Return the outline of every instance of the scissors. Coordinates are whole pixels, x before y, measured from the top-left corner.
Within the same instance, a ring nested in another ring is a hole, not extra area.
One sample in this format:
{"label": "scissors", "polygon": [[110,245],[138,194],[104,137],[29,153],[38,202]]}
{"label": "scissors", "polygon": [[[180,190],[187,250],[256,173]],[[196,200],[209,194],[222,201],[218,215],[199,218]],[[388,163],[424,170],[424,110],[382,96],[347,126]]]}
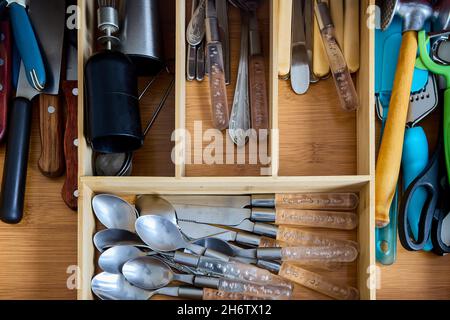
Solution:
{"label": "scissors", "polygon": [[[439,255],[443,255],[450,252],[450,247],[442,238],[442,228],[443,222],[449,213],[450,209],[448,195],[450,191],[449,185],[447,179],[447,173],[445,167],[440,164],[443,157],[443,144],[441,139],[428,165],[420,175],[414,180],[406,191],[402,200],[398,220],[398,229],[400,242],[404,248],[410,251],[419,251],[424,249],[430,239],[433,245],[433,252]],[[408,209],[411,204],[414,193],[421,188],[425,189],[427,193],[427,199],[422,211],[422,214],[419,223],[419,231],[416,239],[412,234],[407,215]]]}

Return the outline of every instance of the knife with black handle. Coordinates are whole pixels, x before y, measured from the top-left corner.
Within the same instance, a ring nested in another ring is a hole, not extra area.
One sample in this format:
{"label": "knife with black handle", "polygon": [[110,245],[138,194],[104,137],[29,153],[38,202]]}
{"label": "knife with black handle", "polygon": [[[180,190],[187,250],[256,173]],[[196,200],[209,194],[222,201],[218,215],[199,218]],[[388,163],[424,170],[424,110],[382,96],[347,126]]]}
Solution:
{"label": "knife with black handle", "polygon": [[[32,99],[41,93],[29,84],[25,64],[22,62],[16,96],[13,101],[11,109],[2,185],[2,192],[0,198],[0,219],[7,223],[19,223],[23,216],[29,147],[32,111]],[[62,45],[65,22],[65,6],[64,1],[56,0],[33,0],[30,4],[30,18],[45,55],[48,66],[49,75],[46,88],[44,92],[50,94],[59,94],[59,75],[61,63]]]}

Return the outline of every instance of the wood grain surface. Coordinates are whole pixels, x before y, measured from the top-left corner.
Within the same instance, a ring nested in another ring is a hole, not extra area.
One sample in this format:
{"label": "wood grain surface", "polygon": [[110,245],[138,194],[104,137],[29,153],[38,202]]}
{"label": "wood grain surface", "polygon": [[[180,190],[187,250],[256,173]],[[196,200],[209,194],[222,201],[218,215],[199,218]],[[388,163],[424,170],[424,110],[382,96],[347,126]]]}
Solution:
{"label": "wood grain surface", "polygon": [[[67,207],[61,197],[61,190],[64,178],[52,179],[43,176],[39,170],[37,165],[40,154],[39,117],[39,110],[35,102],[33,112],[32,135],[31,139],[24,215],[24,219],[19,225],[11,226],[0,222],[0,299],[76,299],[76,290],[69,290],[65,284],[70,275],[66,273],[68,267],[77,263],[77,214]],[[3,144],[0,149],[0,166],[3,166],[5,147]]]}
{"label": "wood grain surface", "polygon": [[334,83],[331,78],[312,85],[306,95],[296,95],[290,87],[290,81],[279,81],[279,131],[280,151],[279,176],[318,176],[355,175],[357,170],[356,123],[355,113],[346,113],[341,110]]}

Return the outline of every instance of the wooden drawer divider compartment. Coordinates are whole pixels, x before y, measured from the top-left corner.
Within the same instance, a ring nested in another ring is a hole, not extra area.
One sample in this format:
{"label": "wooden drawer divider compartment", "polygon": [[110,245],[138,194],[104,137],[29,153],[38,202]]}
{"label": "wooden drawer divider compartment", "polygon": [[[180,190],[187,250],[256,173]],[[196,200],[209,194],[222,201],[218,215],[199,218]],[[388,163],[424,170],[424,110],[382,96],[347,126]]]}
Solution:
{"label": "wooden drawer divider compartment", "polygon": [[[80,140],[79,164],[80,189],[78,236],[78,261],[80,269],[78,299],[92,299],[93,295],[90,289],[90,282],[95,270],[95,249],[91,239],[97,228],[91,206],[92,195],[99,193],[111,193],[121,195],[160,194],[245,194],[342,191],[359,193],[360,203],[358,210],[360,224],[354,236],[360,245],[361,251],[357,262],[352,270],[353,274],[341,273],[336,278],[351,279],[351,284],[359,288],[362,299],[375,299],[375,289],[372,285],[376,280],[372,268],[375,264],[374,229],[374,191],[375,145],[373,81],[374,56],[374,32],[366,26],[368,5],[374,5],[374,0],[361,0],[361,68],[356,78],[357,86],[361,101],[361,107],[355,116],[349,116],[343,120],[353,119],[354,133],[354,146],[351,158],[352,174],[339,175],[339,171],[321,175],[321,169],[311,175],[303,174],[307,167],[294,169],[287,163],[294,160],[295,150],[286,152],[285,142],[291,139],[286,134],[296,136],[302,133],[302,124],[298,123],[298,128],[286,130],[285,123],[280,123],[280,115],[287,119],[290,111],[285,107],[286,99],[300,102],[290,108],[302,109],[302,99],[312,99],[295,96],[285,83],[279,81],[277,75],[277,32],[278,0],[267,0],[267,19],[270,32],[270,44],[265,54],[270,55],[268,67],[270,116],[272,131],[270,142],[270,149],[272,160],[270,172],[267,176],[246,176],[244,173],[251,169],[250,165],[238,166],[231,166],[231,176],[227,176],[222,166],[203,166],[191,170],[184,165],[186,153],[184,140],[179,136],[181,143],[175,143],[174,150],[175,164],[172,176],[149,176],[117,177],[92,177],[91,159],[92,153],[84,138]],[[189,98],[193,96],[198,89],[193,89],[194,84],[186,84],[185,75],[185,33],[187,5],[190,1],[175,0],[175,45],[176,71],[174,129],[186,129],[186,119],[194,119],[197,115],[188,113],[192,111]],[[93,0],[79,0],[82,24],[79,33],[79,78],[83,80],[83,66],[93,51],[93,32],[95,12]],[[79,136],[83,138],[83,86],[80,84],[79,109]],[[318,90],[332,97],[335,89],[325,80]],[[343,125],[342,121],[336,125],[331,124],[331,135],[338,135]],[[295,298],[317,298],[314,294],[308,293],[303,296],[300,290]],[[231,29],[236,28],[233,13],[230,14]],[[293,148],[298,150],[303,141],[293,142]],[[345,150],[328,150],[330,154],[349,151]],[[199,119],[206,121],[200,113]],[[284,148],[280,151],[280,140]],[[143,160],[137,164],[145,165]],[[322,166],[333,165],[329,162]],[[325,124],[319,121],[319,125]]]}

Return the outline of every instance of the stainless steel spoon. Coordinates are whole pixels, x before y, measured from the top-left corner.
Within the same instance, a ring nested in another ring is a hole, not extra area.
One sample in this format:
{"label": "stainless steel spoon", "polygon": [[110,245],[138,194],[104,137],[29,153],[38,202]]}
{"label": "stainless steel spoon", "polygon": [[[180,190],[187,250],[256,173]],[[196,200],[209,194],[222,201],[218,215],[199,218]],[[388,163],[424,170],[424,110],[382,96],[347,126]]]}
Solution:
{"label": "stainless steel spoon", "polygon": [[145,252],[131,245],[118,245],[110,248],[101,254],[98,261],[98,265],[103,271],[114,274],[118,274],[122,273],[122,268],[124,264],[128,261],[139,257],[143,257],[149,255],[156,255],[157,253],[153,251],[151,252]]}
{"label": "stainless steel spoon", "polygon": [[137,233],[142,240],[152,249],[159,252],[170,252],[182,249],[187,249],[199,255],[205,254],[206,248],[187,242],[176,225],[164,217],[152,215],[146,215],[148,216],[143,216],[137,219],[135,225]]}
{"label": "stainless steel spoon", "polygon": [[183,274],[176,274],[164,263],[151,257],[141,257],[127,262],[123,267],[123,273],[125,278],[133,285],[146,290],[152,290],[167,286],[173,281],[177,281],[193,285],[197,287],[205,287],[219,290],[225,292],[231,292],[252,295],[267,299],[289,299],[292,293],[292,289],[281,286],[265,285],[261,285],[245,282],[227,279],[203,276],[198,276]]}
{"label": "stainless steel spoon", "polygon": [[[91,284],[92,291],[102,300],[148,300],[155,295],[158,294],[175,297],[180,296],[180,287],[167,287],[158,289],[153,291],[149,291],[141,289],[132,285],[125,279],[123,275],[113,274],[104,272],[97,275],[92,279]],[[197,296],[186,297],[188,298],[200,298]]]}
{"label": "stainless steel spoon", "polygon": [[137,198],[135,206],[140,216],[151,215],[157,215],[162,216],[176,225],[177,221],[176,212],[174,208],[169,202],[162,198],[156,195],[142,195]]}
{"label": "stainless steel spoon", "polygon": [[186,274],[178,274],[173,272],[168,265],[158,259],[151,257],[138,257],[128,261],[123,265],[122,272],[125,278],[132,284],[140,288],[148,290],[152,290],[167,286],[173,281],[177,281],[189,284],[194,284],[194,275]]}
{"label": "stainless steel spoon", "polygon": [[135,232],[135,223],[138,216],[137,210],[127,202],[121,198],[110,194],[98,194],[92,200],[92,204],[93,210],[97,218],[106,228],[113,229],[120,229]]}
{"label": "stainless steel spoon", "polygon": [[98,232],[94,235],[93,240],[94,244],[97,249],[101,253],[110,248],[119,245],[129,245],[141,248],[148,248],[136,234],[132,232],[126,230],[116,229],[106,229]]}

